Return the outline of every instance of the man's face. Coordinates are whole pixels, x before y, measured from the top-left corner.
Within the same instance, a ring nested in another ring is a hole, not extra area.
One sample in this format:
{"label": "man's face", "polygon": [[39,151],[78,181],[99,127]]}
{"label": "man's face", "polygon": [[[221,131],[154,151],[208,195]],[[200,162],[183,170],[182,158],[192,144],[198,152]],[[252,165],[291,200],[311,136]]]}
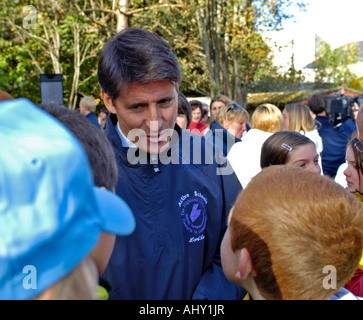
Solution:
{"label": "man's face", "polygon": [[118,119],[120,129],[125,136],[143,150],[149,153],[159,153],[166,148],[173,132],[178,108],[178,92],[175,84],[166,80],[162,80],[144,84],[132,83],[122,87],[119,96],[113,105],[111,98],[106,93],[102,91],[102,97],[109,111],[116,114]]}

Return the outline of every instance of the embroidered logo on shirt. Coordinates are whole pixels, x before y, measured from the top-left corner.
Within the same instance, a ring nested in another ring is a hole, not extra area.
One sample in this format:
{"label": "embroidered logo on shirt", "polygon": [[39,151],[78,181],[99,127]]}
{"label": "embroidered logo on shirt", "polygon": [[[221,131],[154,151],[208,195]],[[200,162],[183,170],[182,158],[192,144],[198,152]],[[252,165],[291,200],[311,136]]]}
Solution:
{"label": "embroidered logo on shirt", "polygon": [[189,240],[190,243],[200,241],[204,239],[204,229],[205,231],[207,221],[206,206],[208,202],[207,198],[199,192],[195,191],[191,194],[186,194],[181,196],[178,202],[178,204],[181,209],[181,219],[184,226],[193,236]]}

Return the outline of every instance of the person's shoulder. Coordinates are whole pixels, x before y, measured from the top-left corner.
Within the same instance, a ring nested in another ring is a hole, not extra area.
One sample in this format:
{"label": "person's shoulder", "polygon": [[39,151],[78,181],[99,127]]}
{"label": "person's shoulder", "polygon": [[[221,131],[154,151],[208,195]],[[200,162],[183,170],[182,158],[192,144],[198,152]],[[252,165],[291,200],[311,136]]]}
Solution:
{"label": "person's shoulder", "polygon": [[354,126],[355,124],[354,120],[350,118],[346,118],[343,122],[344,125],[350,126]]}
{"label": "person's shoulder", "polygon": [[240,141],[235,142],[231,147],[227,155],[228,159],[236,154],[240,153],[243,148],[244,150],[246,139],[245,141],[245,137],[242,137],[244,138]]}
{"label": "person's shoulder", "polygon": [[123,148],[121,148],[122,144],[121,139],[118,133],[116,128],[117,124],[117,119],[115,114],[110,114],[106,121],[106,128],[102,131],[109,140],[111,142],[111,146],[116,150],[118,151]]}
{"label": "person's shoulder", "polygon": [[[327,117],[325,116],[316,116],[315,121],[316,122],[321,126],[329,126],[333,127],[332,126],[329,121]],[[319,126],[318,127],[319,129]]]}
{"label": "person's shoulder", "polygon": [[215,120],[213,120],[210,124],[210,129],[213,133],[216,129],[223,129],[223,127]]}
{"label": "person's shoulder", "polygon": [[272,133],[257,129],[250,129],[242,138],[241,142],[237,142],[236,144],[239,144],[239,148],[242,148],[243,145],[247,145],[252,148],[256,146],[260,148],[260,144],[264,142],[266,139],[272,135]]}
{"label": "person's shoulder", "polygon": [[100,124],[98,122],[97,117],[94,112],[92,112],[87,115],[86,116],[86,117],[89,121],[95,125],[100,128]]}
{"label": "person's shoulder", "polygon": [[319,139],[317,140],[321,139],[321,137],[317,129],[314,129],[310,131],[306,131],[305,133],[302,131],[299,133],[303,134],[310,139],[314,141],[314,140]]}
{"label": "person's shoulder", "polygon": [[356,125],[354,121],[350,118],[348,118],[344,120],[342,124],[342,128],[343,128],[347,131],[351,132],[351,133],[355,131],[356,129]]}

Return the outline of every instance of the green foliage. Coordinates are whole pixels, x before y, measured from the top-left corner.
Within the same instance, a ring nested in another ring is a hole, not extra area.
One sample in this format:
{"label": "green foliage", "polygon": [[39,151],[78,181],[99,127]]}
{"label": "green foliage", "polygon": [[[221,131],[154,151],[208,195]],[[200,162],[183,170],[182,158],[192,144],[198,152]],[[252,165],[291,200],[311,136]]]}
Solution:
{"label": "green foliage", "polygon": [[[265,73],[271,66],[270,49],[263,40],[261,34],[262,30],[273,29],[279,26],[282,20],[287,19],[290,3],[282,0],[153,0],[135,0],[130,2],[129,7],[125,9],[129,26],[143,28],[159,34],[171,45],[181,64],[183,75],[181,91],[188,96],[199,95],[212,95],[218,92],[224,92],[240,102],[247,93],[246,89],[250,84],[263,79]],[[40,103],[39,84],[39,73],[63,73],[65,105],[71,108],[76,107],[79,97],[83,95],[92,95],[99,100],[100,94],[96,75],[98,56],[103,44],[113,35],[117,33],[117,19],[121,16],[118,8],[114,6],[117,1],[105,0],[33,0],[32,4],[36,9],[36,23],[28,30],[22,25],[29,12],[22,13],[24,8],[29,5],[29,1],[17,0],[0,0],[0,47],[2,53],[0,57],[0,78],[1,88],[16,97],[25,96],[37,103]],[[293,69],[289,76],[294,78]]]}
{"label": "green foliage", "polygon": [[362,92],[363,92],[363,77],[354,77],[352,80],[347,82],[347,86],[352,89]]}
{"label": "green foliage", "polygon": [[[0,0],[0,53],[0,79],[1,89],[9,93],[15,97],[25,96],[28,97],[32,97],[38,94],[38,85],[36,81],[36,75],[33,71],[33,67],[32,63],[28,58],[26,48],[21,43],[19,39],[14,32],[14,29],[7,24],[6,17],[12,16],[16,16],[18,21],[21,21],[21,11],[16,7],[9,7],[4,5],[4,0]],[[14,1],[14,5],[24,3],[24,1]]]}
{"label": "green foliage", "polygon": [[[65,104],[70,107],[74,107],[80,94],[92,95],[95,91],[99,96],[96,74],[98,55],[102,45],[110,35],[110,31],[104,29],[102,24],[97,24],[103,14],[96,11],[96,6],[110,1],[57,1],[53,0],[49,1],[43,0],[33,1],[32,5],[36,8],[36,22],[26,29],[23,23],[30,11],[22,12],[30,3],[23,1],[14,1],[10,4],[4,0],[0,0],[1,8],[0,46],[2,53],[0,57],[0,72],[1,88],[16,97],[27,97],[36,103],[40,103],[39,77],[40,73],[63,73],[63,80]],[[86,8],[90,9],[90,3],[95,4],[92,11],[82,10]],[[76,68],[80,68],[80,73],[76,73]]]}
{"label": "green foliage", "polygon": [[340,48],[332,49],[330,45],[324,41],[320,41],[318,47],[316,60],[312,63],[312,67],[315,69],[316,77],[316,82],[321,83],[326,82],[331,83],[334,85],[340,85],[343,83],[354,83],[353,81],[356,77],[349,67],[354,64],[359,62],[359,48],[357,43],[348,44]]}
{"label": "green foliage", "polygon": [[277,29],[283,20],[289,18],[288,9],[292,3],[280,0],[233,0],[229,1],[217,0],[208,0],[202,1],[194,0],[194,5],[199,27],[199,34],[204,50],[211,80],[211,93],[215,94],[219,92],[226,94],[242,105],[246,105],[247,90],[251,83],[258,81],[262,78],[266,69],[271,68],[271,50],[262,38],[262,32],[271,29]]}
{"label": "green foliage", "polygon": [[130,8],[131,16],[129,20],[129,25],[133,27],[146,29],[159,35],[165,39],[171,46],[178,58],[182,69],[183,79],[180,90],[187,95],[210,95],[210,85],[207,66],[205,58],[205,54],[199,40],[197,22],[193,12],[190,8],[188,1],[179,1],[131,1]]}

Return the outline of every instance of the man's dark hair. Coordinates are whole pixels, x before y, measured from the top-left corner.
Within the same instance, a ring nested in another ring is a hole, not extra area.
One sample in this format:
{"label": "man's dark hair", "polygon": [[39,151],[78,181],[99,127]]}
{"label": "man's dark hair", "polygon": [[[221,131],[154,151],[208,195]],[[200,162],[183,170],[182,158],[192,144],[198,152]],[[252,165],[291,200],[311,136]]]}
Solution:
{"label": "man's dark hair", "polygon": [[325,104],[323,95],[321,95],[317,94],[312,96],[308,99],[307,104],[312,112],[316,115],[317,115],[325,110]]}
{"label": "man's dark hair", "polygon": [[101,89],[114,101],[117,99],[122,85],[134,83],[145,84],[150,83],[154,81],[167,80],[179,85],[181,81],[181,71],[179,62],[168,43],[159,36],[148,31],[131,28],[127,28],[108,41],[100,54],[98,68],[98,79]]}
{"label": "man's dark hair", "polygon": [[189,102],[185,96],[180,92],[179,91],[178,100],[178,111],[177,113],[178,115],[183,114],[181,115],[186,115],[187,121],[187,127],[188,129],[192,120],[192,109]]}
{"label": "man's dark hair", "polygon": [[108,190],[114,191],[117,181],[118,175],[118,171],[114,154],[111,146],[106,136],[89,121],[86,117],[75,111],[61,106],[57,104],[42,104],[37,106],[54,117],[72,132],[82,145],[85,151],[92,170],[95,185],[100,187],[104,186]]}

